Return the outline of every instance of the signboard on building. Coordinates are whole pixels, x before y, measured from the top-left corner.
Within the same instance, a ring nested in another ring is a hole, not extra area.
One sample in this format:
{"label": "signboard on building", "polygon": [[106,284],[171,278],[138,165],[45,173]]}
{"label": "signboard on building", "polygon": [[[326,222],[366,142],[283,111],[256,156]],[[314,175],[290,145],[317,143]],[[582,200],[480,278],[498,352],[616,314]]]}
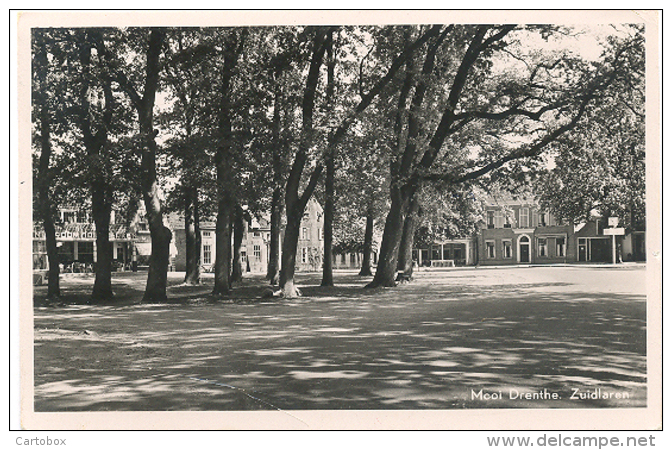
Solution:
{"label": "signboard on building", "polygon": [[625,229],[623,228],[605,228],[603,231],[603,235],[614,235],[612,236],[621,235],[625,235]]}

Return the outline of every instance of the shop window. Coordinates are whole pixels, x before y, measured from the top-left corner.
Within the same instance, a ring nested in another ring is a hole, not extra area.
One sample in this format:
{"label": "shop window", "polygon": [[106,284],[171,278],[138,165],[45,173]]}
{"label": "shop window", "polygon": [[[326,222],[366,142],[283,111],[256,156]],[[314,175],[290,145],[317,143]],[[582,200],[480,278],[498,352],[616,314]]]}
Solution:
{"label": "shop window", "polygon": [[91,263],[93,262],[93,255],[94,253],[93,242],[85,241],[80,241],[78,244],[78,261],[82,262]]}
{"label": "shop window", "polygon": [[556,238],[556,256],[560,257],[564,257],[565,256],[566,248],[565,238],[563,237],[559,237],[561,238]]}

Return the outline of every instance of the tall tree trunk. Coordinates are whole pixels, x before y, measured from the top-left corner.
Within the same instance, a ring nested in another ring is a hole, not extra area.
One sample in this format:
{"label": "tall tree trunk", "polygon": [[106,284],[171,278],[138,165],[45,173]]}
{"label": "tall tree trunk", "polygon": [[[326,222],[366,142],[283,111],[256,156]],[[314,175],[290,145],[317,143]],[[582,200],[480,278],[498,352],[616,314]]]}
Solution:
{"label": "tall tree trunk", "polygon": [[55,234],[55,228],[49,190],[50,190],[49,181],[51,179],[49,165],[51,153],[50,132],[50,123],[47,110],[44,104],[40,113],[41,119],[40,130],[41,128],[41,151],[39,163],[38,198],[40,217],[45,234],[47,257],[49,266],[48,275],[48,283],[47,300],[57,300],[60,296],[60,264],[57,244]]}
{"label": "tall tree trunk", "polygon": [[50,197],[50,185],[52,177],[49,165],[52,152],[51,141],[51,121],[47,101],[47,83],[48,61],[45,45],[38,45],[38,50],[35,54],[34,67],[37,89],[34,93],[39,119],[39,135],[40,153],[36,183],[37,199],[37,211],[42,224],[45,235],[47,257],[49,266],[47,300],[57,300],[60,296],[60,272],[58,251],[55,234],[55,228],[53,216],[53,209]]}
{"label": "tall tree trunk", "polygon": [[324,240],[323,273],[321,286],[333,286],[333,270],[332,265],[333,251],[333,228],[334,206],[334,175],[335,169],[333,148],[329,148],[329,153],[325,159],[326,172],[325,181],[325,194],[324,217]]}
{"label": "tall tree trunk", "polygon": [[[323,232],[324,237],[323,246],[323,274],[321,286],[334,286],[332,265],[333,251],[333,222],[335,202],[335,190],[334,183],[335,171],[336,145],[331,143],[331,135],[330,137],[325,157],[326,174],[325,177],[325,196]],[[335,63],[333,43],[333,32],[329,32],[326,39],[327,65],[327,78],[326,101],[327,109],[331,111],[334,101],[335,79]]]}
{"label": "tall tree trunk", "polygon": [[281,286],[283,291],[283,295],[288,298],[293,298],[299,296],[300,292],[296,286],[294,281],[296,262],[297,247],[299,236],[301,219],[303,215],[303,209],[296,208],[291,211],[288,207],[287,212],[287,223],[284,237],[282,245],[282,252],[281,259],[282,263],[279,280]]}
{"label": "tall tree trunk", "polygon": [[100,186],[99,183],[94,182],[91,189],[92,199],[92,214],[96,230],[96,260],[95,279],[91,297],[92,302],[99,302],[108,301],[113,298],[111,270],[112,266],[113,254],[111,243],[109,237],[111,212],[112,208],[111,197],[108,193],[109,186],[106,185]]}
{"label": "tall tree trunk", "polygon": [[[390,190],[391,200],[391,207],[386,221],[378,267],[373,280],[367,287],[394,286],[404,225],[414,197],[420,186],[418,180],[406,181],[413,178],[415,161],[417,157],[417,139],[422,129],[421,110],[428,87],[428,83],[435,64],[436,52],[446,36],[447,29],[428,45],[420,77],[415,88],[408,111],[407,125],[404,127],[402,112],[406,109],[415,73],[413,69],[414,64],[411,57],[406,61],[406,77],[400,93],[398,104],[398,111],[395,123],[395,130],[398,148],[400,153],[391,165],[392,185]],[[412,241],[412,236],[408,238]]]}
{"label": "tall tree trunk", "polygon": [[[231,259],[232,255],[231,236],[231,219],[233,212],[234,205],[227,192],[220,189],[219,191],[218,210],[216,220],[216,241],[215,280],[213,291],[213,295],[225,295],[231,292]],[[225,176],[226,169],[218,168],[218,184],[223,184],[226,188],[226,182],[220,179]]]}
{"label": "tall tree trunk", "polygon": [[184,189],[185,203],[185,213],[184,211],[185,227],[186,255],[186,272],[184,282],[188,285],[196,285],[200,284],[200,271],[201,249],[202,239],[201,241],[198,193],[198,189],[193,186],[186,186]]}
{"label": "tall tree trunk", "polygon": [[237,205],[234,212],[233,229],[233,263],[231,279],[232,282],[240,282],[243,278],[243,264],[241,251],[245,228],[245,223],[244,212],[240,205]]}
{"label": "tall tree trunk", "polygon": [[[109,237],[113,195],[109,180],[111,173],[109,162],[108,131],[111,127],[115,102],[111,87],[112,81],[103,63],[101,78],[92,76],[92,50],[94,46],[104,62],[107,53],[101,32],[97,30],[87,30],[80,51],[80,61],[82,65],[84,78],[80,93],[79,120],[87,153],[91,180],[90,186],[92,201],[92,214],[96,230],[96,262],[95,279],[90,301],[94,303],[108,301],[113,298],[111,270],[112,272],[113,253]],[[105,100],[104,105],[90,103],[89,96],[90,89],[101,85]],[[103,106],[100,123],[92,123],[92,110]],[[94,134],[93,128],[98,129]]]}
{"label": "tall tree trunk", "polygon": [[232,182],[234,176],[232,146],[232,112],[231,107],[232,81],[239,54],[242,50],[243,36],[236,35],[234,31],[230,31],[224,50],[224,60],[221,71],[220,101],[218,115],[218,125],[219,143],[217,147],[215,156],[218,211],[216,221],[216,250],[214,295],[227,295],[231,289],[231,271],[232,249],[231,229],[233,215],[236,207]]}
{"label": "tall tree trunk", "polygon": [[302,102],[302,126],[299,146],[287,181],[285,199],[287,222],[282,248],[282,267],[280,277],[280,284],[284,297],[293,298],[300,294],[295,285],[294,280],[296,257],[300,226],[306,204],[313,193],[323,169],[322,165],[317,165],[311,174],[310,179],[302,195],[298,195],[302,174],[308,159],[308,151],[313,142],[313,118],[315,97],[319,79],[320,69],[326,48],[324,44],[327,30],[322,28],[316,30],[313,46],[313,51]]}
{"label": "tall tree trunk", "polygon": [[403,229],[411,193],[406,192],[406,189],[400,189],[393,186],[391,189],[391,205],[387,216],[382,240],[380,250],[377,269],[373,279],[366,287],[370,288],[381,287],[391,287],[396,286],[396,278],[398,263],[399,250],[403,233]]}
{"label": "tall tree trunk", "polygon": [[[419,202],[416,194],[410,202],[409,210],[405,218],[399,252],[398,263],[398,271],[402,272],[404,280],[411,280],[413,273],[413,263],[412,254],[414,237],[418,222],[419,216]],[[399,277],[396,281],[402,281]]]}
{"label": "tall tree trunk", "polygon": [[372,276],[371,266],[372,264],[371,257],[373,249],[374,216],[373,207],[367,208],[365,232],[364,238],[363,255],[362,267],[359,273],[360,276]]}
{"label": "tall tree trunk", "polygon": [[271,223],[269,257],[267,275],[266,279],[270,282],[271,285],[279,285],[280,258],[280,254],[282,202],[281,186],[277,186],[274,188],[271,207]]}
{"label": "tall tree trunk", "polygon": [[137,103],[142,147],[141,162],[142,178],[141,187],[151,238],[151,251],[146,289],[142,301],[147,302],[165,302],[167,298],[167,274],[170,256],[170,244],[172,237],[172,232],[163,224],[163,212],[156,169],[156,157],[157,147],[155,139],[157,133],[153,127],[153,111],[160,70],[159,59],[165,32],[160,29],[153,29],[150,33],[149,46],[147,52],[146,77],[145,90],[141,101]]}
{"label": "tall tree trunk", "polygon": [[282,92],[280,82],[281,73],[276,73],[275,77],[276,81],[274,99],[274,106],[272,128],[272,150],[273,190],[271,204],[270,233],[270,241],[269,256],[266,279],[274,286],[279,284],[280,258],[280,252],[282,209],[282,183],[283,179],[282,150],[289,150],[286,144],[281,138],[281,116]]}

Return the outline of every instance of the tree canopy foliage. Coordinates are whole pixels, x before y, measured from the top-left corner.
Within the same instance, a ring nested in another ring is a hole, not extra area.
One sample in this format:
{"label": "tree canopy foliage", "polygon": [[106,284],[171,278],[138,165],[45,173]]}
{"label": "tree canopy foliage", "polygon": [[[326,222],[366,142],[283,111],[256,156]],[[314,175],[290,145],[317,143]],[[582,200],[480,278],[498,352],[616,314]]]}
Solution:
{"label": "tree canopy foliage", "polygon": [[[372,286],[389,285],[418,228],[452,237],[470,234],[478,220],[478,202],[470,200],[481,184],[518,185],[542,181],[537,185],[542,203],[562,217],[581,221],[592,211],[624,217],[629,227],[642,226],[644,206],[644,74],[643,27],[621,26],[588,42],[602,51],[588,55],[570,48],[582,33],[573,28],[547,25],[436,25],[388,26],[278,26],[268,27],[39,29],[33,34],[34,114],[37,207],[42,215],[67,201],[65,193],[82,192],[93,205],[108,204],[99,214],[102,227],[111,209],[143,202],[152,235],[153,252],[146,301],[164,300],[170,231],[165,226],[166,213],[174,210],[185,216],[185,228],[196,237],[200,217],[217,217],[216,295],[227,295],[234,279],[232,230],[243,209],[250,216],[271,216],[272,236],[268,280],[281,284],[287,296],[298,294],[293,285],[299,224],[308,200],[315,194],[330,216],[325,234],[339,251],[369,249],[374,226],[381,232],[380,260]],[[187,279],[198,283],[197,266]],[[280,267],[280,235],[284,240]],[[192,252],[192,265],[200,259]]]}

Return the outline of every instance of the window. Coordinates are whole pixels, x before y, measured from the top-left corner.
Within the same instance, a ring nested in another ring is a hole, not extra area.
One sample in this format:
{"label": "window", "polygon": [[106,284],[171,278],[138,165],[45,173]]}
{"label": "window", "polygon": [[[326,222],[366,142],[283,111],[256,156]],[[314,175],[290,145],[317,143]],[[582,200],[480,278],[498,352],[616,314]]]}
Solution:
{"label": "window", "polygon": [[247,255],[245,250],[241,250],[241,259],[244,263],[245,262],[247,261]]}
{"label": "window", "polygon": [[503,258],[507,259],[511,259],[512,257],[512,241],[508,240],[504,240],[506,241],[502,241],[502,246]]}
{"label": "window", "polygon": [[496,257],[495,248],[495,242],[493,241],[486,241],[486,257],[489,259],[493,259]]}
{"label": "window", "polygon": [[203,237],[211,237],[211,232],[209,231],[203,231],[202,233]]}
{"label": "window", "polygon": [[323,240],[323,230],[322,228],[318,228],[317,231],[318,236],[318,240]]}
{"label": "window", "polygon": [[529,208],[521,208],[520,211],[520,227],[523,228],[529,228]]}
{"label": "window", "polygon": [[260,232],[258,231],[256,231],[253,233],[254,237],[260,237]]}
{"label": "window", "polygon": [[94,247],[94,243],[91,241],[79,241],[78,244],[78,261],[82,262],[91,263],[93,262]]}
{"label": "window", "polygon": [[511,217],[508,215],[510,214],[505,214],[504,223],[504,228],[512,228],[512,224]]}
{"label": "window", "polygon": [[504,221],[503,217],[503,213],[501,210],[497,210],[495,213],[495,228],[502,228],[503,226]]}
{"label": "window", "polygon": [[538,226],[542,227],[547,226],[548,221],[547,220],[547,214],[545,213],[539,213],[539,215]]}
{"label": "window", "polygon": [[301,237],[301,239],[306,240],[308,239],[308,228],[304,228],[306,227],[302,228]]}
{"label": "window", "polygon": [[556,256],[560,257],[564,257],[565,255],[565,238],[563,237],[560,237],[556,238]]}
{"label": "window", "polygon": [[495,228],[494,219],[494,211],[487,211],[487,227],[488,229],[492,229]]}
{"label": "window", "polygon": [[75,223],[76,221],[76,212],[74,211],[63,211],[63,222],[66,223]]}
{"label": "window", "polygon": [[207,265],[212,264],[212,250],[211,245],[203,245],[203,264]]}
{"label": "window", "polygon": [[301,253],[301,262],[305,264],[306,263],[308,262],[308,252],[306,247],[303,247]]}
{"label": "window", "polygon": [[547,239],[545,238],[539,238],[537,244],[538,252],[538,256],[540,257],[544,257],[548,256],[547,249]]}
{"label": "window", "polygon": [[253,251],[255,259],[258,261],[262,260],[261,259],[261,246],[259,245],[254,245],[253,247]]}

